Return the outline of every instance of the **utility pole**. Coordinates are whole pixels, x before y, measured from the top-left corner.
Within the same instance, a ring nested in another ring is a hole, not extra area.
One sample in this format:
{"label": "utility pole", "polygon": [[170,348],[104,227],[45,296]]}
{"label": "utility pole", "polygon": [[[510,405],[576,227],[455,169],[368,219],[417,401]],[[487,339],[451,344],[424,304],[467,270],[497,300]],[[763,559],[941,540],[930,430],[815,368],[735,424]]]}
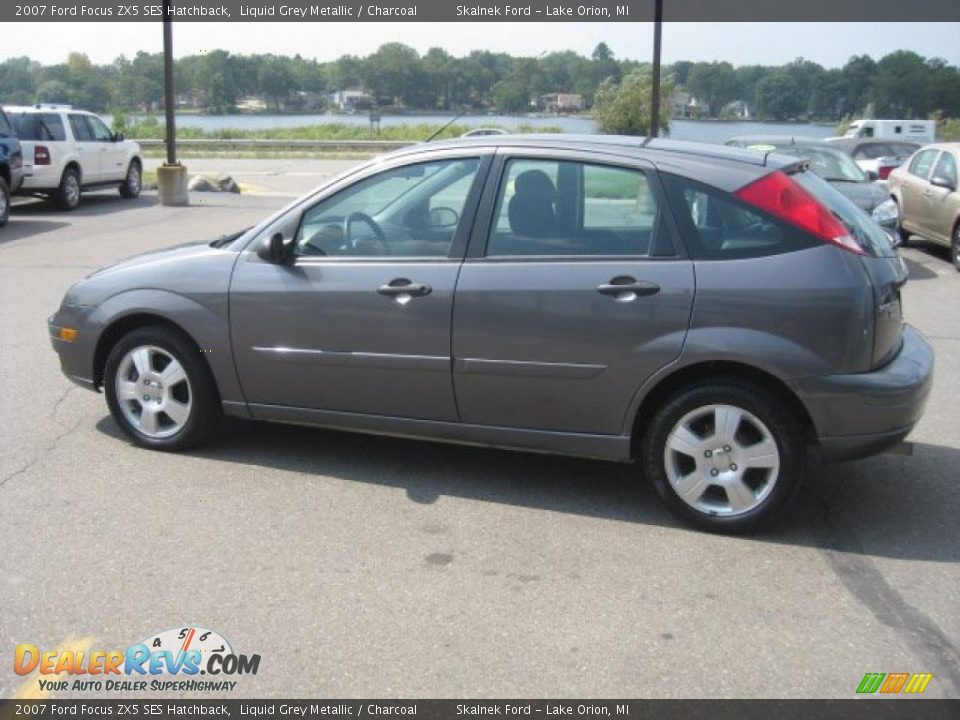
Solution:
{"label": "utility pole", "polygon": [[651,119],[649,137],[659,137],[659,126],[661,75],[661,50],[663,7],[663,0],[654,0],[655,4],[654,15],[654,42],[652,76]]}
{"label": "utility pole", "polygon": [[176,145],[174,66],[172,35],[172,8],[173,0],[162,0],[163,18],[164,86],[165,121],[166,129],[166,163],[157,169],[158,198],[160,205],[181,206],[189,205],[187,168],[177,162]]}

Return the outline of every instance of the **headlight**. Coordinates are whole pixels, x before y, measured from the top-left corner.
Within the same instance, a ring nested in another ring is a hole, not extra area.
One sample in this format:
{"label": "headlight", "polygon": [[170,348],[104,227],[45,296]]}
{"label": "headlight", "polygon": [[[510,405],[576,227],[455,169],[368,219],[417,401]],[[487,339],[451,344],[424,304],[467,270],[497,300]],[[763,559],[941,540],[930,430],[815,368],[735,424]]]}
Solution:
{"label": "headlight", "polygon": [[888,199],[873,209],[872,214],[872,218],[879,223],[885,223],[894,222],[898,219],[899,213],[896,202],[892,199]]}

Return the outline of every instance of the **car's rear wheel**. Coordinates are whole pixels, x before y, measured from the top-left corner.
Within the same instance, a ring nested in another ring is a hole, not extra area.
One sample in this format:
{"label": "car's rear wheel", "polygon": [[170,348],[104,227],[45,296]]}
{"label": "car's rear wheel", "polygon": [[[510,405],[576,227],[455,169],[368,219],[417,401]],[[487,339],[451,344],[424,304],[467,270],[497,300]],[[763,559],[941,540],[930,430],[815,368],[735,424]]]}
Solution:
{"label": "car's rear wheel", "polygon": [[79,174],[74,168],[68,168],[63,173],[60,184],[53,196],[56,203],[59,208],[65,210],[74,210],[79,206],[82,193],[82,189]]}
{"label": "car's rear wheel", "polygon": [[119,189],[120,194],[123,198],[130,199],[134,199],[138,197],[141,191],[142,185],[142,169],[138,161],[134,160],[130,163],[123,183]]}
{"label": "car's rear wheel", "polygon": [[10,190],[5,178],[0,177],[0,226],[6,225],[9,219],[11,200]]}
{"label": "car's rear wheel", "polygon": [[191,343],[179,333],[165,327],[148,327],[135,330],[123,337],[112,349],[107,358],[104,376],[104,389],[111,414],[126,434],[138,445],[159,450],[182,450],[196,445],[207,439],[220,416],[214,384],[205,363]]}
{"label": "car's rear wheel", "polygon": [[730,380],[699,385],[677,393],[662,406],[649,424],[643,443],[643,468],[668,506],[679,517],[700,528],[718,532],[746,532],[754,530],[773,520],[795,494],[799,485],[804,457],[802,435],[798,422],[769,393],[751,384]]}

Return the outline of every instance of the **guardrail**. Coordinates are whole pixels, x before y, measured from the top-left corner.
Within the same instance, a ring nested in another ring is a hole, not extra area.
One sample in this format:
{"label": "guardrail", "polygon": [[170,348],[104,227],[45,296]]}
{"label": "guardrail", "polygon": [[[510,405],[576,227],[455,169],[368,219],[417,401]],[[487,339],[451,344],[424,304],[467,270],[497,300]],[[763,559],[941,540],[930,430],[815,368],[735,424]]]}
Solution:
{"label": "guardrail", "polygon": [[[177,148],[184,149],[222,148],[256,150],[308,150],[383,152],[417,144],[413,141],[375,140],[314,140],[292,139],[184,139],[177,139]],[[166,141],[155,139],[135,140],[144,148],[163,148]]]}

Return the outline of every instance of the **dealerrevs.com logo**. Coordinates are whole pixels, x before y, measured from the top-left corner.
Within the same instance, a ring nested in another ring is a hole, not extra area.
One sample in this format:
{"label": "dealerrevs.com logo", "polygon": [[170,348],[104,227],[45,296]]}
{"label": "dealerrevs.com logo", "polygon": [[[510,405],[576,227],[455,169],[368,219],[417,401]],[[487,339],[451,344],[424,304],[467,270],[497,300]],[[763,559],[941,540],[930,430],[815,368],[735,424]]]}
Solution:
{"label": "dealerrevs.com logo", "polygon": [[60,691],[165,691],[233,691],[238,682],[231,677],[257,674],[261,658],[259,654],[247,655],[235,653],[229,642],[217,632],[198,626],[188,626],[163,631],[121,650],[88,649],[84,650],[41,650],[36,644],[24,643],[16,645],[14,656],[14,672],[19,675],[38,674],[38,689],[45,692]]}

